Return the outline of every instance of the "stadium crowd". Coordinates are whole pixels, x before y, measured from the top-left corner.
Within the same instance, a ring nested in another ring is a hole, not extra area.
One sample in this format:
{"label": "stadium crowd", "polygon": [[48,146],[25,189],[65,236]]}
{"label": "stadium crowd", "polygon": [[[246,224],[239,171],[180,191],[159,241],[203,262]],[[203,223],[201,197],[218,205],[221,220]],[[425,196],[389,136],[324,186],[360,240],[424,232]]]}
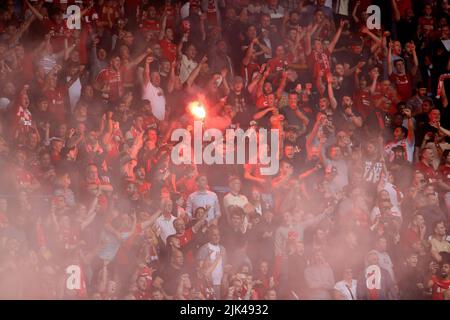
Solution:
{"label": "stadium crowd", "polygon": [[[0,23],[0,299],[43,299],[232,300],[281,299],[304,300],[450,299],[450,237],[448,233],[450,205],[450,120],[448,99],[450,71],[450,7],[447,0],[316,0],[122,0],[76,1],[81,8],[81,29],[68,29],[66,8],[75,1],[1,1]],[[188,106],[195,100],[206,108],[203,126],[224,131],[229,128],[259,128],[280,130],[279,172],[274,176],[260,174],[264,164],[173,164],[171,132],[181,127],[191,131],[197,116]],[[369,28],[366,8],[373,3],[381,9],[381,29]]]}

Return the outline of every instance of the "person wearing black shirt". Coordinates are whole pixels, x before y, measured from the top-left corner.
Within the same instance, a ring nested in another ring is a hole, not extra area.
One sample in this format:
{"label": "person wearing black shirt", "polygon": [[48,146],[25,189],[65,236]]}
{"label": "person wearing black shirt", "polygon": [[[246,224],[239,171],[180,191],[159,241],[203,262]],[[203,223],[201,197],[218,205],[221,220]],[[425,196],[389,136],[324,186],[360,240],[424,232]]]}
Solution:
{"label": "person wearing black shirt", "polygon": [[229,94],[227,97],[227,103],[231,105],[236,115],[232,120],[233,124],[238,124],[242,128],[247,128],[252,120],[252,114],[254,110],[251,100],[250,95],[244,87],[244,82],[242,77],[236,76],[233,81],[233,85]]}
{"label": "person wearing black shirt", "polygon": [[410,252],[407,256],[406,261],[401,276],[398,281],[399,288],[401,294],[400,299],[405,300],[419,300],[424,299],[424,276],[423,271],[418,264],[418,256],[415,252]]}
{"label": "person wearing black shirt", "polygon": [[176,294],[177,288],[179,283],[180,277],[184,274],[188,273],[184,266],[184,257],[182,252],[178,250],[172,252],[170,259],[170,264],[162,271],[161,276],[164,281],[163,286],[164,290],[168,296],[172,296]]}
{"label": "person wearing black shirt", "polygon": [[296,91],[294,91],[289,94],[288,101],[288,105],[281,109],[281,114],[283,114],[288,125],[296,126],[300,129],[301,133],[306,132],[306,129],[310,121],[306,115],[299,109],[298,104],[298,95]]}
{"label": "person wearing black shirt", "polygon": [[242,244],[247,241],[247,231],[244,224],[244,218],[245,214],[242,208],[234,206],[228,208],[230,216],[230,223],[226,227],[226,232],[223,233],[223,245],[231,255],[238,249],[241,248]]}

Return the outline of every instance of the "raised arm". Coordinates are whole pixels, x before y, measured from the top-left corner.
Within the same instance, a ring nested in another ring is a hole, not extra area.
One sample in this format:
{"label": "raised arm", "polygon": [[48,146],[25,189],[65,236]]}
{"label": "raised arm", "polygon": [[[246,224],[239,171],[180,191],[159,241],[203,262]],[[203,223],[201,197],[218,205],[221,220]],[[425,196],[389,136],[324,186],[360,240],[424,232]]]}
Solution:
{"label": "raised arm", "polygon": [[276,92],[276,98],[279,99],[280,99],[284,90],[286,86],[287,78],[287,72],[285,71],[283,71],[282,77],[280,83],[280,84]]}
{"label": "raised arm", "polygon": [[92,223],[96,216],[97,211],[98,199],[98,198],[101,194],[101,193],[100,189],[99,189],[89,209],[86,219],[82,221],[80,226],[82,230]]}
{"label": "raised arm", "polygon": [[355,23],[359,23],[360,20],[359,19],[357,16],[357,12],[358,8],[360,5],[360,0],[358,0],[355,5],[352,12],[352,17],[355,22]]}
{"label": "raised arm", "polygon": [[145,62],[145,64],[143,78],[143,86],[145,87],[149,84],[150,80],[150,65],[153,61],[153,57],[152,56],[148,56]]}
{"label": "raised arm", "polygon": [[260,70],[257,75],[257,76],[253,78],[249,84],[248,83],[247,89],[250,94],[254,94],[253,93],[257,87],[257,86],[259,82],[263,76],[263,73],[261,73],[261,70],[265,70],[264,69],[266,65],[264,64],[263,64],[260,69]]}
{"label": "raised arm", "polygon": [[445,109],[448,105],[449,104],[447,94],[446,96],[445,83],[445,77],[442,75],[441,75],[439,80],[440,88],[440,97],[443,109],[444,107]]}
{"label": "raised arm", "polygon": [[230,88],[227,79],[228,69],[224,68],[223,70],[222,68],[220,75],[221,73],[222,81],[222,85],[224,92],[225,96],[227,96],[230,92]]}
{"label": "raised arm", "polygon": [[64,40],[64,49],[58,53],[56,55],[57,59],[62,58],[66,61],[68,60],[72,51],[75,50],[75,49],[79,43],[79,40],[77,39],[74,44],[73,43],[70,47],[68,44],[68,40],[66,37]]}
{"label": "raised arm", "polygon": [[251,59],[252,54],[253,56],[254,50],[254,45],[257,41],[257,38],[253,39],[246,51],[245,57],[243,58],[242,63],[245,67],[246,66],[250,63]]}
{"label": "raised arm", "polygon": [[263,53],[266,54],[271,54],[272,52],[272,50],[264,44],[260,42],[258,38],[256,38],[256,44],[260,47],[261,47]]}
{"label": "raised arm", "polygon": [[332,81],[333,81],[331,72],[330,71],[327,75],[327,86],[328,94],[330,102],[330,105],[333,110],[336,110],[337,106],[337,101],[334,95],[334,89],[333,91]]}
{"label": "raised arm", "polygon": [[149,48],[147,48],[146,51],[139,55],[128,63],[127,68],[133,68],[139,64],[145,57],[152,54],[152,50]]}
{"label": "raised arm", "polygon": [[180,80],[178,76],[176,74],[175,70],[177,63],[177,61],[173,61],[171,64],[171,67],[168,80],[167,87],[167,91],[169,94],[173,92],[176,87],[176,85],[179,85],[181,81]]}
{"label": "raised arm", "polygon": [[328,208],[323,212],[315,216],[314,217],[303,221],[301,224],[305,229],[314,225],[318,223],[326,217],[332,210],[332,208]]}
{"label": "raised arm", "polygon": [[410,71],[411,75],[414,76],[416,75],[418,70],[419,65],[418,56],[417,58],[416,48],[414,42],[411,41],[411,47],[413,59],[413,65]]}
{"label": "raised arm", "polygon": [[159,37],[159,40],[162,40],[164,37],[166,29],[167,21],[167,15],[165,11],[162,17],[161,26]]}
{"label": "raised arm", "polygon": [[273,111],[276,110],[276,107],[268,107],[270,108],[266,108],[254,114],[253,119],[253,120],[257,121],[264,117],[268,113]]}
{"label": "raised arm", "polygon": [[159,210],[154,214],[147,220],[141,223],[141,227],[143,230],[149,227],[151,227],[162,214],[162,212],[163,211]]}
{"label": "raised arm", "polygon": [[314,140],[316,137],[318,133],[319,129],[322,125],[327,117],[323,114],[322,113],[318,113],[316,119],[316,121],[310,133],[307,137],[306,140],[306,146],[307,156],[309,157],[311,153],[313,145]]}
{"label": "raised arm", "polygon": [[208,214],[204,214],[192,227],[192,231],[195,233],[197,233],[203,226],[206,221],[207,215]]}
{"label": "raised arm", "polygon": [[132,146],[129,151],[129,154],[132,159],[136,159],[139,151],[142,148],[143,144],[143,132],[142,132],[138,134],[134,141]]}
{"label": "raised arm", "polygon": [[207,15],[205,11],[201,16],[200,19],[200,28],[201,38],[204,42],[205,41],[207,36],[205,22],[207,19]]}
{"label": "raised arm", "polygon": [[298,108],[295,110],[295,114],[298,119],[302,122],[305,127],[307,127],[308,126],[310,121],[308,117]]}
{"label": "raised arm", "polygon": [[407,137],[408,141],[411,145],[414,144],[415,139],[414,128],[414,123],[412,119],[412,117],[411,110],[406,108],[405,110],[404,108],[404,113],[406,117],[408,120],[408,133]]}
{"label": "raised arm", "polygon": [[26,4],[27,4],[31,11],[37,19],[38,18],[41,22],[44,18],[44,16],[28,1],[30,0],[26,0]]}
{"label": "raised arm", "polygon": [[270,68],[271,67],[267,66],[265,71],[264,71],[263,75],[258,82],[256,90],[256,97],[258,98],[262,96],[263,94],[263,87],[266,80],[270,73]]}
{"label": "raised arm", "polygon": [[330,54],[333,52],[336,45],[339,40],[342,33],[343,29],[346,24],[348,24],[348,21],[344,20],[340,20],[340,25],[338,29],[328,47],[328,50]]}
{"label": "raised arm", "polygon": [[392,40],[389,44],[388,52],[387,57],[387,68],[388,76],[391,76],[393,72],[392,57],[392,53],[393,43]]}
{"label": "raised arm", "polygon": [[195,81],[198,76],[203,65],[207,63],[207,56],[205,55],[197,66],[191,73],[186,81],[187,86],[190,87],[194,84]]}
{"label": "raised arm", "polygon": [[401,14],[398,8],[396,0],[391,0],[391,4],[392,8],[394,21],[398,22],[401,18]]}
{"label": "raised arm", "polygon": [[101,133],[105,132],[104,131],[104,125],[106,122],[106,132],[103,136],[102,141],[104,145],[109,145],[113,135],[113,111],[109,111],[104,115],[103,114],[102,119],[101,126],[103,123],[103,128],[100,128]]}
{"label": "raised arm", "polygon": [[377,83],[378,83],[377,81],[379,76],[379,72],[374,73],[376,74],[371,75],[372,81],[372,83],[370,87],[370,91],[371,95],[375,94],[377,87]]}
{"label": "raised arm", "polygon": [[13,44],[21,38],[24,33],[28,30],[31,24],[36,18],[36,17],[37,16],[33,15],[22,24],[17,33],[13,35],[11,39],[9,41],[10,44]]}
{"label": "raised arm", "polygon": [[308,25],[305,38],[305,55],[308,56],[311,54],[312,50],[311,42],[312,40],[312,34],[317,30],[318,26],[319,25],[315,24],[313,25]]}

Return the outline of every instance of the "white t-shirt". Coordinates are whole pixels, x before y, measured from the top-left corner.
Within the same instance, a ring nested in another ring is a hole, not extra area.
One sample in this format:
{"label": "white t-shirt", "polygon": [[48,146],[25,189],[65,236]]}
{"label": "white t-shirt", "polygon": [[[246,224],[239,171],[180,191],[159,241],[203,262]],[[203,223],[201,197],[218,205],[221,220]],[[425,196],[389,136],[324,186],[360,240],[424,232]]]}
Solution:
{"label": "white t-shirt", "polygon": [[165,117],[166,109],[166,101],[163,90],[159,87],[153,86],[149,80],[147,85],[143,87],[143,91],[142,98],[144,100],[149,100],[151,104],[152,112],[153,114],[158,120],[163,121]]}
{"label": "white t-shirt", "polygon": [[187,2],[180,8],[180,14],[182,19],[185,19],[189,17],[190,4],[191,3]]}
{"label": "white t-shirt", "polygon": [[[336,13],[342,15],[348,16],[349,14],[349,0],[340,0],[336,9]],[[333,8],[332,5],[332,1],[330,0],[328,0],[326,4],[327,7]]]}
{"label": "white t-shirt", "polygon": [[328,7],[332,9],[333,7],[333,0],[326,0],[324,6]]}
{"label": "white t-shirt", "polygon": [[39,62],[38,61],[39,66],[43,67],[43,70],[44,68],[46,74],[47,74],[54,68],[57,63],[56,55],[52,54],[51,55],[47,55],[43,56]]}
{"label": "white t-shirt", "polygon": [[[81,94],[82,85],[81,84],[80,78],[76,78],[78,79],[70,86],[68,90],[69,92],[69,98],[71,110],[71,112],[73,112],[76,105],[80,98]],[[67,80],[71,79],[69,78],[69,76]]]}
{"label": "white t-shirt", "polygon": [[[220,258],[220,261],[218,261],[217,265],[211,274],[212,282],[213,285],[221,285],[221,283],[223,275],[222,258]],[[210,256],[210,260],[211,262],[215,261],[216,258],[219,253],[220,255],[220,246],[211,244],[212,243],[208,243],[208,249],[212,251],[212,253]]]}
{"label": "white t-shirt", "polygon": [[400,208],[400,201],[399,196],[402,197],[403,195],[403,193],[397,190],[396,189],[391,183],[387,182],[386,182],[384,187],[383,189],[389,193],[390,199],[395,208]]}
{"label": "white t-shirt", "polygon": [[406,138],[403,139],[398,141],[393,141],[386,144],[384,150],[389,160],[391,161],[393,160],[395,155],[391,148],[393,148],[397,146],[401,146],[405,151],[407,156],[407,161],[411,163],[413,162],[414,148],[415,143],[414,139],[413,142],[409,144],[409,140]]}
{"label": "white t-shirt", "polygon": [[357,280],[352,279],[352,285],[348,287],[347,283],[343,280],[336,283],[334,287],[334,289],[338,291],[343,295],[345,301],[346,300],[357,300],[356,290],[357,288]]}
{"label": "white t-shirt", "polygon": [[331,189],[332,189],[337,192],[342,190],[343,187],[347,186],[349,182],[348,179],[348,166],[345,160],[333,160],[325,158],[325,165],[328,166],[332,166],[336,167],[337,173],[336,175],[333,179],[330,184]]}
{"label": "white t-shirt", "polygon": [[180,74],[179,76],[181,83],[182,83],[186,82],[189,76],[192,72],[197,66],[199,64],[193,60],[189,60],[186,55],[183,54],[181,60]]}
{"label": "white t-shirt", "polygon": [[176,233],[176,231],[173,225],[174,220],[176,219],[175,217],[171,215],[169,219],[168,219],[162,215],[163,216],[158,217],[155,223],[160,232],[160,236],[164,243],[165,245],[167,237]]}
{"label": "white t-shirt", "polygon": [[245,205],[249,203],[249,202],[246,196],[241,194],[235,195],[234,196],[231,192],[227,194],[226,194],[223,199],[223,204],[225,208],[229,207],[230,206],[236,206],[242,208],[244,208]]}
{"label": "white t-shirt", "polygon": [[[373,208],[370,215],[371,221],[374,222],[376,217],[382,215],[378,206],[377,206]],[[393,206],[391,209],[391,212],[393,216],[397,217],[402,218],[401,212],[399,208],[394,205]]]}

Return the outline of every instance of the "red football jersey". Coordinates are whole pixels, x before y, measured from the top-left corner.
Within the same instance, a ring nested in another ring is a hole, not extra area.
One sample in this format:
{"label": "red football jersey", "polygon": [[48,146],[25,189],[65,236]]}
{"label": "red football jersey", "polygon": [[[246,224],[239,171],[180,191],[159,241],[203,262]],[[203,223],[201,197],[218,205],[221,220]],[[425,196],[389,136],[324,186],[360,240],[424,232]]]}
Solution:
{"label": "red football jersey", "polygon": [[432,300],[444,300],[444,292],[450,289],[450,279],[443,279],[436,277],[438,276],[433,275],[432,278],[433,283],[432,292]]}

